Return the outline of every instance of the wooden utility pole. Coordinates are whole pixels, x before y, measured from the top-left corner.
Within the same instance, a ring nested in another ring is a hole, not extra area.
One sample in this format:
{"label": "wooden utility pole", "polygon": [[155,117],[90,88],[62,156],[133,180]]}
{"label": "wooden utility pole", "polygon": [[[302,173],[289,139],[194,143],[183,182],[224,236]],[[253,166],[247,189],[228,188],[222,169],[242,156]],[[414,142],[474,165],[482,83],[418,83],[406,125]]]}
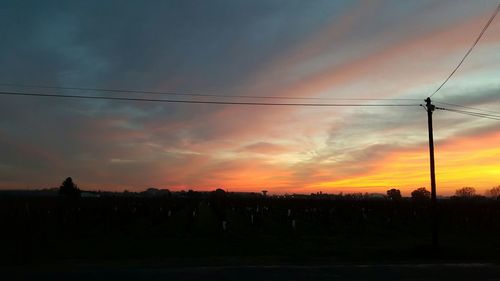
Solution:
{"label": "wooden utility pole", "polygon": [[433,132],[433,128],[432,115],[436,107],[432,103],[430,97],[425,100],[428,119],[429,148],[430,158],[430,167],[431,189],[431,217],[432,239],[432,243],[434,250],[437,250],[439,246],[438,231],[438,222],[436,189],[435,170],[434,149]]}

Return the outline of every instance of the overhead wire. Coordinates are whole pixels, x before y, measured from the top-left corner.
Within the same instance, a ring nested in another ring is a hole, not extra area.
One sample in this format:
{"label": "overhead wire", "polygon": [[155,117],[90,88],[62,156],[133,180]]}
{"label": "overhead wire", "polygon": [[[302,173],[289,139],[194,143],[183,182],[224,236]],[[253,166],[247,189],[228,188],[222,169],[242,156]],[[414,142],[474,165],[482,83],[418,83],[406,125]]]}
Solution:
{"label": "overhead wire", "polygon": [[433,102],[437,104],[447,105],[450,106],[462,108],[469,109],[481,112],[489,113],[500,114],[500,112],[476,108],[476,107],[465,106],[451,103],[443,102],[434,100]]}
{"label": "overhead wire", "polygon": [[264,96],[260,95],[256,96],[250,95],[233,95],[211,94],[185,93],[139,90],[117,89],[82,87],[66,87],[60,86],[38,85],[29,84],[7,83],[0,83],[0,86],[8,87],[25,88],[50,89],[57,90],[65,90],[86,91],[99,92],[116,93],[139,94],[164,95],[171,96],[184,96],[197,97],[238,98],[253,99],[298,100],[326,100],[349,101],[415,101],[420,99],[400,98],[337,98],[315,97],[300,97],[278,96]]}
{"label": "overhead wire", "polygon": [[500,115],[496,115],[486,114],[469,111],[453,109],[437,107],[436,109],[441,110],[453,112],[466,115],[472,116],[489,119],[496,120],[500,121]]}
{"label": "overhead wire", "polygon": [[236,105],[259,106],[293,106],[316,107],[378,107],[419,106],[418,104],[364,104],[342,103],[276,103],[254,102],[242,102],[220,101],[185,100],[158,99],[144,98],[118,97],[101,96],[79,95],[53,94],[25,92],[8,92],[0,91],[0,95],[15,96],[38,97],[66,98],[83,99],[112,100],[138,102],[153,102],[174,103],[197,104],[227,105]]}
{"label": "overhead wire", "polygon": [[437,93],[450,79],[460,67],[463,63],[465,60],[470,54],[484,34],[500,10],[500,2],[489,19],[472,45],[467,51],[456,67],[453,70],[447,78],[440,85],[429,97],[431,97]]}

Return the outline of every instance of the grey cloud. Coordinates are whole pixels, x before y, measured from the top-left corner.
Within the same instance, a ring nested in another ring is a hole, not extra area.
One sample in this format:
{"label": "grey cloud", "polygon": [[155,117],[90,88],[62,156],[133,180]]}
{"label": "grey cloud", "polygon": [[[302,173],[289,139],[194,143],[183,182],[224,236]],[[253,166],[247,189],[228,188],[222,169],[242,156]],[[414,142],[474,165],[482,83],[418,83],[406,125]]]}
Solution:
{"label": "grey cloud", "polygon": [[273,154],[282,153],[286,152],[290,150],[290,148],[286,146],[268,142],[256,142],[251,144],[243,146],[237,151],[244,152],[249,152],[261,154]]}

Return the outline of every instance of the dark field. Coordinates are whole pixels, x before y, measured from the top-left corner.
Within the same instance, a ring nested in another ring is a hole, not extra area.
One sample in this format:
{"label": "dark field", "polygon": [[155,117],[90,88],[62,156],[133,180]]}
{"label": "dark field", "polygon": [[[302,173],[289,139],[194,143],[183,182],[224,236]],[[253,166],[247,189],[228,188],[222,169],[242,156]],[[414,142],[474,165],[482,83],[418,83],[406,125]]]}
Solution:
{"label": "dark field", "polygon": [[440,216],[440,249],[432,252],[431,246],[429,207],[427,202],[414,202],[408,199],[397,202],[381,199],[329,198],[282,198],[258,196],[236,196],[218,197],[205,192],[189,196],[149,197],[112,197],[69,199],[57,197],[0,197],[1,240],[2,244],[1,261],[4,266],[32,266],[75,263],[126,264],[151,264],[158,263],[176,266],[213,265],[248,265],[360,263],[498,262],[500,249],[500,201],[484,199],[472,200],[442,200],[438,201]]}

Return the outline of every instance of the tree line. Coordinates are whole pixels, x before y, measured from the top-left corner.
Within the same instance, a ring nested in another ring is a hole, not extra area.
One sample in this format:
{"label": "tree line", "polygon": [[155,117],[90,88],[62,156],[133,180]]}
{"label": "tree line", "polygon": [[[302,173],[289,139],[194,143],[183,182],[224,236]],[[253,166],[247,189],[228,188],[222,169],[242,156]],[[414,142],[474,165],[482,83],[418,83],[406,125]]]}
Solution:
{"label": "tree line", "polygon": [[[71,198],[76,198],[81,196],[81,191],[78,187],[73,181],[71,177],[67,177],[59,187],[59,194]],[[479,195],[474,187],[463,187],[455,190],[455,195],[451,197],[453,199],[458,198],[463,199],[482,198],[483,196]],[[411,199],[418,201],[424,201],[430,199],[431,193],[425,187],[421,187],[416,189],[411,192]],[[386,192],[388,198],[395,201],[400,200],[403,198],[402,194],[400,190],[395,188],[388,189]],[[496,199],[500,199],[500,186],[496,186],[486,191],[485,194],[486,197],[490,197]],[[264,196],[266,196],[267,191],[263,191]],[[217,191],[223,191],[218,189]]]}
{"label": "tree line", "polygon": [[[463,187],[456,190],[454,196],[449,197],[452,199],[470,199],[477,198],[490,197],[494,199],[500,199],[500,186],[498,186],[490,189],[485,192],[485,196],[479,195],[474,187]],[[431,195],[430,191],[428,191],[425,187],[421,187],[416,189],[411,192],[411,198],[414,200],[426,200],[430,199]],[[387,191],[387,197],[393,200],[398,200],[402,199],[401,190],[393,188],[388,190]]]}

